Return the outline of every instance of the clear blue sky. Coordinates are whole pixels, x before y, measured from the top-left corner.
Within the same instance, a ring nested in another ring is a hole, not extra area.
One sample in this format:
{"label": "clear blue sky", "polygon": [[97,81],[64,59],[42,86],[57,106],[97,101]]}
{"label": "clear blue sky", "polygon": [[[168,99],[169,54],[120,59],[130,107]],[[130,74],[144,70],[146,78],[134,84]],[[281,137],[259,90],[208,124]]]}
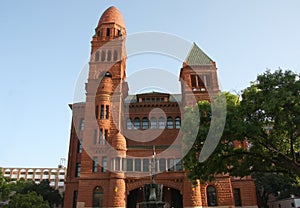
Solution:
{"label": "clear blue sky", "polygon": [[[279,0],[254,0],[250,1],[232,0],[221,1],[213,0],[205,0],[176,1],[172,0],[156,1],[123,1],[98,1],[94,0],[84,1],[72,0],[54,1],[27,0],[23,1],[9,0],[2,0],[0,4],[0,21],[1,25],[0,40],[0,67],[1,71],[0,94],[1,98],[0,107],[1,144],[0,149],[0,166],[37,167],[51,167],[56,166],[61,158],[67,158],[71,117],[71,111],[67,105],[73,101],[74,89],[77,77],[89,57],[90,51],[90,42],[99,18],[104,10],[113,4],[120,10],[124,17],[128,34],[146,31],[154,31],[165,32],[179,36],[191,42],[195,42],[217,63],[220,83],[223,90],[232,91],[240,91],[249,85],[249,81],[254,81],[257,75],[263,73],[266,68],[274,70],[279,68],[290,69],[296,72],[300,72],[300,0],[294,0],[285,1]],[[128,61],[136,60],[135,65],[128,65],[127,69],[128,73],[139,64],[138,56]],[[170,62],[170,67],[179,72],[180,64],[176,66]],[[154,66],[159,67],[161,63],[157,62]]]}

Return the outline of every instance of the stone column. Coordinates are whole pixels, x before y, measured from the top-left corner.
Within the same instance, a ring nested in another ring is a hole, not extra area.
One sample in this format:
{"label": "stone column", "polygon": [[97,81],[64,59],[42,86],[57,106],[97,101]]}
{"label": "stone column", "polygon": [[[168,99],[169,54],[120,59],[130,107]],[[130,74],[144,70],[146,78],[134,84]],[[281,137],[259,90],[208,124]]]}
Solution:
{"label": "stone column", "polygon": [[200,188],[200,184],[199,180],[194,186],[186,177],[183,182],[183,207],[186,208],[193,208],[202,207],[201,195]]}

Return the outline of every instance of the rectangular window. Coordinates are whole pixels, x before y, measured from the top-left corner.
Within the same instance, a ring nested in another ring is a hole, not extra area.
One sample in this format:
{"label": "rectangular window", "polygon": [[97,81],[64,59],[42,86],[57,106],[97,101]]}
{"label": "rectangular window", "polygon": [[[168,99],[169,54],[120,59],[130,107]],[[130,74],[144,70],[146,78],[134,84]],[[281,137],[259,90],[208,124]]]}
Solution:
{"label": "rectangular window", "polygon": [[93,157],[93,161],[92,170],[93,173],[96,173],[98,169],[98,157]]}
{"label": "rectangular window", "polygon": [[95,128],[93,137],[94,143],[95,144],[97,144],[98,134],[97,136],[98,132],[98,129],[97,131]]}
{"label": "rectangular window", "polygon": [[99,135],[98,136],[99,140],[99,144],[103,144],[103,130],[101,129],[99,129]]}
{"label": "rectangular window", "polygon": [[99,117],[99,106],[97,105],[95,109],[95,116],[97,120]]}
{"label": "rectangular window", "polygon": [[104,145],[108,144],[107,143],[108,134],[108,130],[105,130],[104,135]]}
{"label": "rectangular window", "polygon": [[121,169],[120,164],[121,166],[121,160],[118,156],[116,159],[115,157],[115,169],[116,171],[120,171]]}
{"label": "rectangular window", "polygon": [[104,117],[104,105],[101,105],[100,112],[100,119],[103,119]]}
{"label": "rectangular window", "polygon": [[141,171],[141,159],[135,159],[135,171]]}
{"label": "rectangular window", "polygon": [[198,86],[201,88],[199,89],[204,88],[205,88],[206,84],[206,75],[202,75],[201,77],[197,77],[198,79]]}
{"label": "rectangular window", "polygon": [[79,138],[78,140],[77,153],[82,153],[82,142]]}
{"label": "rectangular window", "polygon": [[126,159],[124,158],[121,160],[122,164],[122,171],[126,171]]}
{"label": "rectangular window", "polygon": [[149,159],[143,159],[143,172],[149,172]]}
{"label": "rectangular window", "polygon": [[110,35],[110,28],[107,28],[106,31],[106,36],[109,37]]}
{"label": "rectangular window", "polygon": [[165,158],[160,158],[159,161],[159,170],[164,172],[165,170],[166,172],[166,162]]}
{"label": "rectangular window", "polygon": [[73,193],[73,199],[72,208],[76,208],[77,206],[77,204],[78,192],[76,189]]}
{"label": "rectangular window", "polygon": [[75,177],[80,177],[81,165],[80,163],[76,163]]}
{"label": "rectangular window", "polygon": [[126,160],[127,164],[127,171],[133,171],[133,159],[128,159]]}
{"label": "rectangular window", "polygon": [[211,75],[207,74],[205,75],[201,75],[200,77],[197,75],[191,75],[191,83],[193,88],[196,89],[203,91],[204,91],[208,90],[206,88],[212,85],[212,80]]}
{"label": "rectangular window", "polygon": [[174,171],[174,159],[168,159],[168,171]]}
{"label": "rectangular window", "polygon": [[176,165],[175,166],[176,171],[182,171],[182,163],[181,159],[177,158],[175,161]]}
{"label": "rectangular window", "polygon": [[84,119],[81,119],[80,122],[80,126],[79,127],[80,131],[84,130]]}
{"label": "rectangular window", "polygon": [[104,156],[102,158],[102,170],[101,168],[102,172],[106,172],[107,170],[107,158],[108,157]]}
{"label": "rectangular window", "polygon": [[109,119],[109,107],[110,106],[106,105],[106,119]]}
{"label": "rectangular window", "polygon": [[192,87],[195,87],[196,89],[197,85],[197,75],[191,75],[191,81]]}
{"label": "rectangular window", "polygon": [[235,206],[242,206],[241,199],[240,189],[238,188],[234,188],[234,194]]}

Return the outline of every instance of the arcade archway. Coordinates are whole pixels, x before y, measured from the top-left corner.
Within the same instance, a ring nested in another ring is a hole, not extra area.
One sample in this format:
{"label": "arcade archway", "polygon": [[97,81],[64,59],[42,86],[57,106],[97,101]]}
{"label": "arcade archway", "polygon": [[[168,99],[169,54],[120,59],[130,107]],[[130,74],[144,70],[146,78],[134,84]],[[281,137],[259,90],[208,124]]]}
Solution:
{"label": "arcade archway", "polygon": [[[178,190],[168,187],[164,187],[163,190],[163,201],[166,202],[166,208],[182,208],[183,206],[183,200],[182,196]],[[143,188],[137,188],[139,189],[135,189],[129,192],[129,194],[127,197],[127,208],[137,208],[137,203],[144,201],[143,194]]]}

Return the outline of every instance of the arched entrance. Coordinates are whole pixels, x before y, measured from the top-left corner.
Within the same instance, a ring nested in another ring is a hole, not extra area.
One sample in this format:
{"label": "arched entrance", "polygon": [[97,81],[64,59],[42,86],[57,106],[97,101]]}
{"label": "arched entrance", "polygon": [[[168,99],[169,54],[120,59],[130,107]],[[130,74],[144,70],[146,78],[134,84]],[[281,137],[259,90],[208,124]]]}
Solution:
{"label": "arched entrance", "polygon": [[143,189],[141,188],[137,188],[139,189],[135,189],[129,192],[129,195],[127,197],[127,208],[135,208],[137,207],[137,203],[144,201],[143,196]]}
{"label": "arched entrance", "polygon": [[[182,196],[178,190],[168,187],[164,187],[163,190],[163,201],[166,202],[166,208],[183,208],[183,200]],[[129,192],[129,194],[127,197],[127,208],[137,208],[137,203],[144,201],[143,192],[143,188],[137,188],[139,189],[135,189]]]}

